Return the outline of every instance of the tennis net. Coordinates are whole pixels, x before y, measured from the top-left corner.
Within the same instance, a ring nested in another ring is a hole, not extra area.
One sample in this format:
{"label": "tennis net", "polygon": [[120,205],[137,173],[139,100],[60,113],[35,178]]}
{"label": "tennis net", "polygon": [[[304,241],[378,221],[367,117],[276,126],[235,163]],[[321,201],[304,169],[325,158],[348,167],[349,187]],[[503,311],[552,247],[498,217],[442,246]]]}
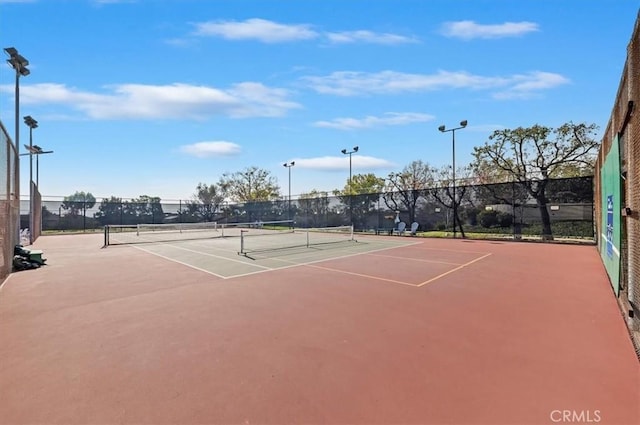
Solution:
{"label": "tennis net", "polygon": [[338,226],[334,227],[314,228],[296,228],[289,231],[276,231],[269,233],[256,232],[250,229],[242,230],[241,232],[240,249],[239,254],[247,256],[250,254],[267,252],[288,249],[317,247],[321,245],[346,243],[347,242],[355,242],[353,226]]}
{"label": "tennis net", "polygon": [[241,230],[251,230],[258,233],[269,233],[286,230],[292,231],[292,220],[277,221],[236,223],[218,223],[214,222],[192,223],[148,224],[126,225],[107,225],[104,229],[104,245],[134,244],[141,243],[166,242],[231,237],[241,237]]}

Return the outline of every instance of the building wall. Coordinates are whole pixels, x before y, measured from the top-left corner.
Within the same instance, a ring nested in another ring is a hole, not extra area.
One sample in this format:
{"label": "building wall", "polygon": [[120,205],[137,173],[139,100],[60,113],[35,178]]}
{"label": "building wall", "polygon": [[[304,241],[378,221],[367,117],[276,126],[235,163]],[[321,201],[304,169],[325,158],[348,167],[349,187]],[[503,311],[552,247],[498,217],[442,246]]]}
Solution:
{"label": "building wall", "polygon": [[629,289],[629,297],[636,310],[636,330],[640,330],[640,113],[638,109],[640,105],[640,15],[636,23],[634,33],[628,48],[627,71],[626,75],[628,83],[621,98],[623,105],[628,105],[628,101],[633,101],[633,107],[624,133],[627,174],[626,179],[626,206],[631,208],[632,214],[626,218],[628,247],[628,267],[626,273]]}

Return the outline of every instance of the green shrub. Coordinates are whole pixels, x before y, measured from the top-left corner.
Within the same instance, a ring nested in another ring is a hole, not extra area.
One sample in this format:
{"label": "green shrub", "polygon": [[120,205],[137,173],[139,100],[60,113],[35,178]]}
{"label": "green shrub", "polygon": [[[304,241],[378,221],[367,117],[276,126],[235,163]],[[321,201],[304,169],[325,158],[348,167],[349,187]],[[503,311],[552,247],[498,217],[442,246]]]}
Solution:
{"label": "green shrub", "polygon": [[490,228],[498,225],[499,223],[498,216],[498,212],[493,210],[485,210],[478,213],[478,221],[480,225],[486,228]]}

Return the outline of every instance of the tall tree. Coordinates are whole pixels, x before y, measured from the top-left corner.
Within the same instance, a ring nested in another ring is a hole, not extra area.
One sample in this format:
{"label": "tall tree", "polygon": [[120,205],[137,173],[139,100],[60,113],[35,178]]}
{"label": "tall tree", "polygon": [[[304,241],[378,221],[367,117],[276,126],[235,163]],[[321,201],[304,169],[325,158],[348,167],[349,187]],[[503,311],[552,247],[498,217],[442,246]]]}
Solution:
{"label": "tall tree", "polygon": [[220,213],[220,206],[224,203],[226,194],[225,187],[219,184],[213,184],[199,183],[196,188],[196,192],[193,197],[193,200],[187,204],[187,209],[189,213],[197,217],[202,221],[210,222],[215,220],[216,214]]}
{"label": "tall tree", "polygon": [[229,197],[232,200],[236,202],[247,202],[270,201],[277,199],[280,195],[277,180],[269,171],[254,166],[234,173],[224,173],[218,184]]}
{"label": "tall tree", "polygon": [[124,204],[126,212],[129,216],[135,217],[135,222],[140,224],[145,223],[161,224],[164,220],[164,214],[161,203],[161,197],[154,197],[146,195],[143,195],[138,198],[136,198]]}
{"label": "tall tree", "polygon": [[124,224],[124,218],[123,203],[122,198],[113,196],[109,198],[103,198],[97,212],[93,215],[101,225],[105,225]]}
{"label": "tall tree", "polygon": [[443,166],[438,169],[431,169],[434,182],[426,191],[436,202],[446,208],[447,213],[451,211],[454,217],[454,231],[459,230],[463,238],[465,237],[463,222],[461,219],[461,206],[464,204],[471,204],[471,200],[469,194],[472,181],[471,177],[472,173],[470,166],[456,167],[455,192],[454,196],[454,180],[451,166]]}
{"label": "tall tree", "polygon": [[380,197],[380,193],[384,186],[384,179],[376,176],[370,172],[366,174],[359,174],[352,176],[351,181],[347,180],[343,190],[335,192],[346,207],[353,225],[357,228],[365,228],[373,224],[368,222],[369,218],[373,216],[374,208]]}
{"label": "tall tree", "polygon": [[385,180],[371,173],[365,174],[357,174],[352,176],[351,181],[347,180],[342,191],[342,195],[355,195],[379,193],[383,190]]}
{"label": "tall tree", "polygon": [[416,160],[407,165],[398,173],[391,173],[386,180],[383,199],[386,206],[394,211],[406,212],[409,216],[409,222],[415,222],[416,210],[423,189],[433,186],[434,180],[434,170],[429,164],[425,163],[420,160]]}
{"label": "tall tree", "polygon": [[599,145],[598,141],[594,138],[597,128],[596,124],[576,123],[569,122],[557,128],[535,125],[528,128],[519,127],[515,129],[496,130],[484,145],[474,148],[475,166],[480,167],[485,163],[502,172],[507,172],[513,180],[522,184],[530,195],[535,200],[541,214],[543,239],[553,239],[550,216],[547,207],[546,189],[550,178],[556,177],[564,171],[573,167],[581,168],[593,166]]}
{"label": "tall tree", "polygon": [[327,226],[327,219],[329,214],[330,200],[327,192],[314,189],[311,192],[302,194],[298,197],[296,211],[298,212],[297,217],[297,222],[302,224],[302,227],[318,227],[322,225]]}
{"label": "tall tree", "polygon": [[64,210],[69,211],[69,214],[73,216],[77,216],[82,210],[83,214],[87,209],[91,209],[96,203],[96,198],[89,192],[80,191],[68,196],[65,196],[61,205]]}

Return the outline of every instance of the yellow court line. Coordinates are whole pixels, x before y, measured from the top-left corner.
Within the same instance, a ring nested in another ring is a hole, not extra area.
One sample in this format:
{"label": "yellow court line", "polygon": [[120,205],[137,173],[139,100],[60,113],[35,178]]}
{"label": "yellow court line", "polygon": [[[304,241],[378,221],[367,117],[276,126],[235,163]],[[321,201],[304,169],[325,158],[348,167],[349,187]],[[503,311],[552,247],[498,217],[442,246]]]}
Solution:
{"label": "yellow court line", "polygon": [[[274,267],[266,270],[254,271],[228,277],[228,279],[247,276],[262,273],[269,271],[274,271],[310,265],[312,264],[325,262],[334,260],[338,260],[361,255],[365,255],[372,252],[378,252],[394,248],[385,247],[365,252],[359,252],[353,253],[346,255],[341,255],[334,257],[324,258],[310,261],[302,262],[293,261],[275,257],[269,259],[273,261],[287,263],[287,266],[278,267]],[[308,256],[302,256],[305,257],[314,256],[310,255]]]}
{"label": "yellow court line", "polygon": [[457,266],[462,265],[459,263],[453,263],[444,261],[440,261],[424,259],[412,258],[400,256],[387,255],[379,254],[368,254],[368,255],[380,257],[384,257],[398,259],[413,261],[432,263],[440,264],[444,264]]}
{"label": "yellow court line", "polygon": [[453,269],[443,273],[435,277],[428,280],[417,285],[416,286],[420,287],[427,284],[439,279],[447,275],[457,271],[472,264],[485,258],[493,254],[489,253],[482,256],[471,261],[461,265]]}
{"label": "yellow court line", "polygon": [[389,279],[358,273],[345,271],[337,269],[310,264],[305,264],[305,266],[319,269],[324,270],[351,275],[377,280],[398,284],[400,284],[415,287],[420,285],[417,285],[405,282]]}
{"label": "yellow court line", "polygon": [[423,247],[416,247],[413,245],[409,245],[413,248],[416,249],[425,250],[429,250],[442,251],[459,253],[480,254],[484,254],[487,252],[485,251],[473,251],[463,250],[447,249],[443,248]]}

